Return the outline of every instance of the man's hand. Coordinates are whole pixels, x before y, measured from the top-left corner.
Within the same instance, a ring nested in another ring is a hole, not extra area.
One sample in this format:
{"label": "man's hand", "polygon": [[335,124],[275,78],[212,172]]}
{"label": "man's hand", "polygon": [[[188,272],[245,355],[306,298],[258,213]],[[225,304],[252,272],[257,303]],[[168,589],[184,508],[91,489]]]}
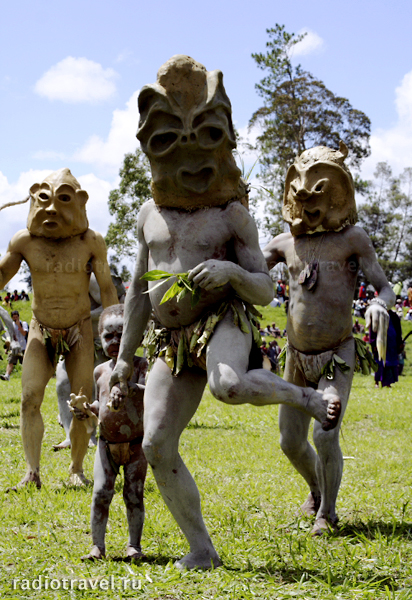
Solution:
{"label": "man's hand", "polygon": [[208,260],[198,265],[189,272],[188,278],[200,287],[209,291],[231,282],[231,279],[236,269],[236,265],[230,261]]}
{"label": "man's hand", "polygon": [[386,309],[378,303],[371,303],[369,306],[365,314],[365,322],[366,320],[365,328],[371,327],[373,331],[377,332],[377,342],[376,340],[378,355],[379,359],[385,362],[386,357],[387,337],[387,332],[389,324],[389,315]]}
{"label": "man's hand", "polygon": [[71,392],[70,396],[71,400],[67,402],[71,412],[72,412],[76,419],[80,421],[84,421],[87,433],[91,433],[98,423],[98,419],[94,412],[91,409],[90,405],[87,401],[87,397],[83,393],[82,387],[77,395]]}
{"label": "man's hand", "polygon": [[121,407],[123,403],[126,396],[122,392],[118,383],[112,389],[110,393],[110,398],[107,406],[111,412],[117,412]]}
{"label": "man's hand", "polygon": [[127,397],[128,391],[128,381],[131,377],[132,370],[132,366],[123,359],[118,358],[110,379],[110,388],[113,388],[114,385],[118,383],[120,384],[120,390],[123,395]]}

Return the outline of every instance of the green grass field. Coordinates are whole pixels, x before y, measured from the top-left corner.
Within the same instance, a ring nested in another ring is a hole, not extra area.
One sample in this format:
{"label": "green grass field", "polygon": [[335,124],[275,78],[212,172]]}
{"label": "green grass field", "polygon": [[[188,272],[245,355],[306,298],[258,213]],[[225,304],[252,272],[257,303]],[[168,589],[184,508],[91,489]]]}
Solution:
{"label": "green grass field", "polygon": [[[346,460],[338,504],[341,530],[335,535],[317,540],[310,537],[311,521],[295,517],[296,509],[307,496],[307,487],[280,451],[276,407],[255,408],[250,406],[230,407],[218,402],[206,391],[200,408],[181,438],[181,453],[199,486],[205,521],[225,566],[209,572],[179,572],[172,563],[188,551],[187,543],[165,506],[149,472],[145,492],[146,520],[142,543],[149,560],[131,565],[115,558],[123,556],[127,540],[127,525],[122,495],[122,475],[118,479],[107,531],[107,560],[96,564],[83,564],[79,559],[91,546],[89,519],[91,489],[71,489],[66,485],[70,458],[69,451],[53,452],[50,446],[64,438],[58,422],[54,379],[47,388],[42,410],[45,426],[42,454],[43,488],[39,491],[31,489],[5,494],[5,489],[19,481],[25,469],[19,426],[21,388],[19,371],[14,373],[10,382],[0,382],[0,518],[2,525],[0,544],[0,598],[97,598],[101,599],[134,598],[174,600],[181,599],[349,599],[412,598],[412,459],[411,421],[412,343],[407,346],[406,374],[392,390],[375,389],[372,377],[355,376],[350,402],[342,428],[341,445]],[[282,309],[265,309],[263,324],[275,321],[282,329],[286,318]],[[89,450],[85,465],[85,474],[92,475],[94,450]],[[6,369],[4,360],[0,365],[1,373]],[[409,324],[403,323],[405,336]]]}

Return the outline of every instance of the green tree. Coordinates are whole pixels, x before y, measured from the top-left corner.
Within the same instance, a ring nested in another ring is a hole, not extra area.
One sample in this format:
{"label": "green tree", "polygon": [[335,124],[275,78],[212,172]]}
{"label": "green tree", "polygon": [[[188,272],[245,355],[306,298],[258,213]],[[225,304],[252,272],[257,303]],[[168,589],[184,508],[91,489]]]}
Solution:
{"label": "green tree", "polygon": [[114,222],[110,223],[105,240],[107,245],[115,253],[111,257],[111,261],[118,265],[121,257],[134,257],[138,246],[136,227],[138,213],[143,203],[151,198],[150,177],[150,169],[147,160],[138,148],[134,153],[129,153],[125,155],[122,167],[119,172],[120,182],[119,187],[110,192],[108,203],[110,214],[115,217]]}
{"label": "green tree", "polygon": [[257,139],[256,149],[259,151],[261,167],[259,176],[262,182],[261,200],[269,198],[266,205],[265,230],[273,236],[284,228],[280,216],[285,176],[288,168],[298,154],[313,146],[322,145],[338,148],[340,140],[344,141],[349,150],[348,165],[359,170],[362,160],[370,154],[369,138],[370,134],[370,120],[364,113],[353,108],[348,100],[335,95],[318,79],[299,65],[295,67],[292,63],[293,48],[303,40],[306,34],[298,35],[287,33],[282,25],[277,24],[274,28],[267,29],[269,40],[266,45],[268,52],[251,54],[259,68],[266,71],[266,75],[256,86],[258,93],[263,99],[263,106],[254,113],[248,126],[259,125],[261,132]]}
{"label": "green tree", "polygon": [[358,208],[359,218],[359,223],[367,232],[375,249],[380,263],[391,281],[412,281],[411,239],[412,235],[412,168],[406,168],[399,177],[394,177],[392,170],[387,161],[378,163],[374,172],[374,180],[367,183],[366,201]]}

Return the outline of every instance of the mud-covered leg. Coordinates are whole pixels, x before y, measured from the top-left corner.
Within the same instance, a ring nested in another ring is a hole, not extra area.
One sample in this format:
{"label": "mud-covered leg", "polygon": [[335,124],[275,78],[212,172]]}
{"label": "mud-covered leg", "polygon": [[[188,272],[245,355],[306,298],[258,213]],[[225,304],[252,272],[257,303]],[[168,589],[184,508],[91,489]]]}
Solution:
{"label": "mud-covered leg", "polygon": [[175,564],[180,568],[211,568],[221,565],[220,560],[213,545],[202,518],[199,492],[193,479],[183,462],[178,452],[179,439],[182,432],[194,414],[200,402],[206,381],[205,373],[196,369],[182,371],[178,377],[173,377],[169,368],[162,359],[158,359],[150,372],[145,391],[144,410],[144,432],[143,450],[151,467],[162,497],[189,542],[191,552]]}
{"label": "mud-covered leg", "polygon": [[25,485],[33,482],[39,489],[41,485],[40,476],[40,460],[41,446],[44,430],[43,421],[40,410],[44,395],[44,391],[47,383],[53,374],[54,369],[49,360],[43,341],[43,337],[38,325],[32,321],[27,345],[23,362],[22,381],[21,431],[24,451],[27,465],[27,473],[19,485]]}
{"label": "mud-covered leg", "polygon": [[105,536],[110,506],[114,493],[116,474],[108,459],[105,442],[99,439],[95,457],[94,470],[94,482],[91,509],[91,525],[93,546],[89,554],[83,557],[82,560],[96,560],[105,557]]}
{"label": "mud-covered leg", "polygon": [[126,507],[129,532],[129,538],[126,553],[128,558],[135,559],[142,558],[143,554],[141,548],[141,539],[145,516],[143,492],[147,468],[147,461],[142,449],[141,444],[135,444],[130,446],[131,456],[130,462],[124,468],[124,481],[123,496]]}
{"label": "mud-covered leg", "polygon": [[[82,387],[83,393],[87,398],[90,403],[92,401],[94,358],[94,347],[91,320],[87,319],[81,324],[81,333],[82,339],[74,345],[66,356],[66,367],[70,382],[72,392],[78,394]],[[86,478],[83,472],[83,461],[87,451],[91,432],[87,430],[87,422],[73,418],[70,429],[71,449],[70,482],[75,485],[87,484],[91,483]]]}
{"label": "mud-covered leg", "polygon": [[70,440],[70,428],[73,415],[70,410],[67,403],[70,399],[70,395],[71,391],[70,382],[68,377],[64,360],[58,362],[56,370],[56,390],[58,402],[59,417],[59,421],[65,431],[66,437],[63,441],[52,446],[57,451],[61,449],[70,448],[71,443]]}
{"label": "mud-covered leg", "polygon": [[[302,388],[285,381],[277,375],[263,369],[258,369],[247,371],[249,355],[252,341],[251,333],[244,333],[234,324],[232,312],[228,311],[225,317],[217,326],[207,349],[207,362],[208,380],[211,392],[217,399],[230,404],[239,404],[248,403],[258,406],[272,404],[284,404],[300,409],[320,422],[323,428],[332,429],[337,423],[340,412],[339,399],[331,385],[321,393],[309,387]],[[243,309],[239,303],[238,310],[243,313]]]}
{"label": "mud-covered leg", "polygon": [[[313,535],[320,535],[334,527],[338,520],[336,512],[336,502],[343,471],[343,460],[339,442],[339,436],[340,426],[348,401],[352,383],[355,360],[354,340],[349,338],[339,349],[337,353],[350,367],[349,371],[342,373],[339,368],[335,370],[335,377],[332,382],[338,392],[342,406],[341,414],[338,425],[333,431],[324,431],[316,422],[314,426],[314,441],[318,455],[316,467],[321,493],[321,504],[317,513],[314,527],[312,531]],[[331,382],[322,377],[319,383],[318,389],[323,391]]]}
{"label": "mud-covered leg", "polygon": [[[300,410],[286,405],[280,405],[279,412],[280,444],[283,451],[299,474],[305,479],[310,489],[309,497],[301,507],[299,512],[310,516],[316,515],[320,504],[320,489],[316,469],[317,455],[308,440],[308,435],[311,418]],[[306,386],[306,381],[293,360],[293,355],[289,353],[286,360],[284,375],[285,380],[300,386]]]}

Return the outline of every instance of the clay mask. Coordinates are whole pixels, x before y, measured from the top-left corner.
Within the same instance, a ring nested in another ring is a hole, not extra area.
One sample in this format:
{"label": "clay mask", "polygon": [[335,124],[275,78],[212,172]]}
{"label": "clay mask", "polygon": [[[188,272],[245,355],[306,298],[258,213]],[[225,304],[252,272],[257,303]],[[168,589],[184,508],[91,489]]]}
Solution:
{"label": "clay mask", "polygon": [[356,223],[357,215],[352,177],[344,162],[348,152],[346,145],[341,142],[339,152],[323,146],[313,148],[302,153],[295,161],[288,171],[285,184],[284,203],[282,212],[285,220],[289,225],[293,235],[326,231],[338,231],[347,225]]}
{"label": "clay mask", "polygon": [[40,184],[36,183],[30,188],[31,202],[27,225],[29,232],[35,236],[58,239],[71,237],[85,232],[88,228],[88,223],[85,206],[89,194],[84,190],[80,189],[80,184],[72,175],[69,169],[62,169],[52,173]]}
{"label": "clay mask", "polygon": [[137,135],[143,150],[149,158],[152,172],[152,191],[155,202],[160,206],[188,209],[223,205],[232,200],[245,198],[246,186],[240,180],[240,172],[235,163],[232,150],[237,146],[231,116],[231,105],[223,85],[223,74],[219,71],[207,71],[205,67],[187,56],[175,55],[159,69],[156,83],[142,87],[138,101],[140,120]]}

